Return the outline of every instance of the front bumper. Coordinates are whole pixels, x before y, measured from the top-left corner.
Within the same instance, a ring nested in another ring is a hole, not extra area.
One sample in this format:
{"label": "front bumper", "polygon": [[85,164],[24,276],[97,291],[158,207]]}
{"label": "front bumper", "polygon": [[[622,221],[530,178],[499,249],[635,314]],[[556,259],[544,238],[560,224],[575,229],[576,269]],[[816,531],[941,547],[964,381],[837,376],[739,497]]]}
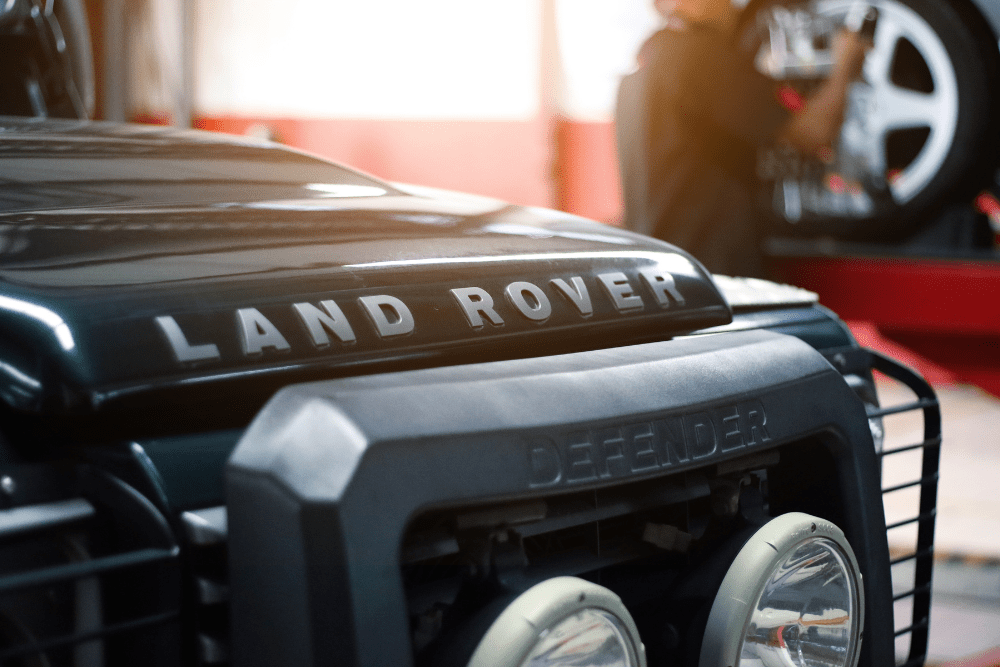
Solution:
{"label": "front bumper", "polygon": [[821,444],[833,462],[834,512],[858,555],[868,602],[861,665],[893,664],[892,590],[878,464],[864,407],[842,376],[815,349],[791,337],[754,330],[551,357],[413,371],[298,385],[281,391],[255,419],[227,466],[233,660],[238,665],[413,664],[411,632],[400,562],[407,525],[422,511],[556,498],[583,491],[600,492],[660,478],[666,485],[696,470],[715,469],[808,439]]}

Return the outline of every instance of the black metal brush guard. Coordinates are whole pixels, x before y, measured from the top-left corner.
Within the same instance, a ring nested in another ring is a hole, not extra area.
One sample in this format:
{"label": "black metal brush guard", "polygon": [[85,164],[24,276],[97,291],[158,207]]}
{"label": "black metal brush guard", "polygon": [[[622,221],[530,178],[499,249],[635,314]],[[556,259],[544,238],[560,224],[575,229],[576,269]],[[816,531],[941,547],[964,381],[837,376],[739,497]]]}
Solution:
{"label": "black metal brush guard", "polygon": [[[0,664],[38,656],[46,664],[65,664],[65,654],[85,645],[96,646],[101,659],[117,664],[123,653],[123,647],[109,647],[108,642],[120,641],[123,636],[130,641],[143,642],[153,650],[164,644],[177,643],[176,627],[180,618],[180,597],[179,548],[163,516],[133,488],[105,472],[84,466],[77,472],[82,498],[52,505],[51,521],[28,523],[21,526],[0,525],[0,547],[17,543],[29,544],[50,531],[74,524],[81,533],[96,534],[98,521],[111,522],[137,539],[110,552],[76,561],[5,573],[0,578],[0,605],[10,596],[25,593],[41,596],[54,587],[92,580],[99,588],[97,604],[104,609],[90,628],[55,632],[44,636],[32,636],[0,646]],[[153,581],[157,584],[149,588],[125,589],[109,580],[124,573],[139,576],[142,582]],[[138,660],[158,665],[149,654]],[[149,601],[144,605],[135,605],[140,597]],[[59,652],[62,658],[51,658],[52,651]],[[104,613],[112,613],[113,619],[102,618]]]}
{"label": "black metal brush guard", "polygon": [[917,524],[917,537],[915,550],[911,553],[893,558],[890,562],[890,567],[913,560],[915,568],[913,588],[893,595],[893,603],[908,598],[913,598],[912,615],[909,624],[895,631],[896,638],[910,634],[909,651],[901,667],[916,667],[925,663],[928,647],[934,553],[934,539],[941,439],[941,419],[940,406],[935,393],[928,383],[912,370],[874,351],[868,351],[871,368],[901,383],[914,392],[917,401],[884,408],[868,406],[868,416],[874,418],[921,410],[923,414],[924,426],[923,442],[900,446],[880,452],[881,459],[905,452],[922,450],[921,473],[918,479],[884,488],[882,496],[909,488],[920,487],[918,516],[887,524],[887,531],[911,524]]}

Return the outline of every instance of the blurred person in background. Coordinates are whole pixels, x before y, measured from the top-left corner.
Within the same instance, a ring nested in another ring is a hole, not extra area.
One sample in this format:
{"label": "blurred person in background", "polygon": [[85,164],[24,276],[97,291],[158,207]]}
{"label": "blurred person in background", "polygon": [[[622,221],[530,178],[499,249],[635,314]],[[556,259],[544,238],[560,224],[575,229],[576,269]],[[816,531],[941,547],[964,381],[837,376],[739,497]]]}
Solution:
{"label": "blurred person in background", "polygon": [[655,7],[663,18],[663,26],[644,43],[638,55],[638,69],[623,79],[618,95],[616,119],[619,164],[625,202],[625,223],[628,228],[666,240],[692,253],[714,273],[762,277],[766,276],[761,245],[772,223],[770,208],[758,205],[757,155],[760,149],[785,143],[805,155],[829,159],[842,122],[849,84],[860,74],[869,42],[855,33],[842,30],[833,41],[835,64],[831,74],[793,113],[780,102],[777,83],[756,70],[750,50],[739,45],[740,10],[729,0],[655,0]]}

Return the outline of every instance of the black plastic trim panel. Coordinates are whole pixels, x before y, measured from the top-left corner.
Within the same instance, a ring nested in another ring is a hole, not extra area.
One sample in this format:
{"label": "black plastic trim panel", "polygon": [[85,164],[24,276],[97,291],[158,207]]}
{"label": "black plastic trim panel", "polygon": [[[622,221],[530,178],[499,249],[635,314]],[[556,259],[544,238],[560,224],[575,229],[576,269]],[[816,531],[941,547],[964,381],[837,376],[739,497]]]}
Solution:
{"label": "black plastic trim panel", "polygon": [[226,470],[234,663],[238,665],[406,665],[412,662],[406,604],[399,567],[401,540],[410,517],[428,508],[541,497],[659,477],[814,437],[824,443],[834,457],[847,536],[859,557],[871,613],[866,615],[862,667],[891,664],[893,654],[890,576],[877,461],[863,405],[841,375],[810,346],[793,337],[761,331],[747,331],[565,355],[341,379],[289,387],[275,396],[252,423],[230,460]]}

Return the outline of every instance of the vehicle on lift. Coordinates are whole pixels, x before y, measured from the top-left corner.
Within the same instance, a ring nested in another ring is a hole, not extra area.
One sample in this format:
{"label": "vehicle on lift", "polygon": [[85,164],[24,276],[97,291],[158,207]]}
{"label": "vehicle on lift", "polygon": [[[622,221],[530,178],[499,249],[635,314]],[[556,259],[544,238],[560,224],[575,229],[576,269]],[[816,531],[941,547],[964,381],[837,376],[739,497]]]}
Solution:
{"label": "vehicle on lift", "polygon": [[[777,211],[800,228],[816,228],[841,239],[900,241],[935,221],[948,204],[968,203],[978,191],[995,187],[998,141],[998,98],[996,82],[1000,79],[1000,3],[995,0],[872,0],[863,4],[876,8],[878,19],[861,80],[852,87],[834,161],[788,172],[778,178],[774,198]],[[752,2],[745,15],[748,35],[756,35],[758,66],[773,77],[806,93],[831,67],[830,36],[858,4],[857,0],[817,0],[788,3]]]}

